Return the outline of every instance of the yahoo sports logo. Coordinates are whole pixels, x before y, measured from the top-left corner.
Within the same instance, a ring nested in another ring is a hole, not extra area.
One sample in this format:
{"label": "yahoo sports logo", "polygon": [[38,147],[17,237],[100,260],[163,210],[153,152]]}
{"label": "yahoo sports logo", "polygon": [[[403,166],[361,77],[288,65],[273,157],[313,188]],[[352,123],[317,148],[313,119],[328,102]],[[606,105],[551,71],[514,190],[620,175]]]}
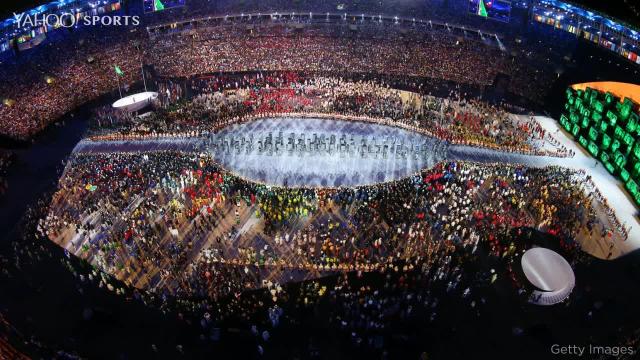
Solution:
{"label": "yahoo sports logo", "polygon": [[77,18],[75,14],[68,12],[58,14],[36,14],[32,15],[25,13],[18,14],[13,13],[17,26],[21,28],[28,27],[41,27],[39,26],[71,28],[81,24],[87,26],[94,26],[98,25],[107,26],[137,26],[141,23],[139,16],[119,15],[104,15],[100,16],[92,15],[88,15]]}

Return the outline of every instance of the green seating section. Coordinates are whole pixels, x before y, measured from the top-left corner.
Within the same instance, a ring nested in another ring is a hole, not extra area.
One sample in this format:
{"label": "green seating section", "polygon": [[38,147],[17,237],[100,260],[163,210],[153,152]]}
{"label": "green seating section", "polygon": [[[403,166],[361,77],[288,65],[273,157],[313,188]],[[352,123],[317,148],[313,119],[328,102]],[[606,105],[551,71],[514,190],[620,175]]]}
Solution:
{"label": "green seating section", "polygon": [[566,101],[563,112],[559,121],[563,128],[573,135],[574,139],[592,155],[602,163],[609,172],[624,182],[626,188],[634,199],[637,205],[640,205],[640,113],[637,104],[627,98],[621,100],[609,92],[605,93],[594,89],[578,90],[567,88],[566,93]]}

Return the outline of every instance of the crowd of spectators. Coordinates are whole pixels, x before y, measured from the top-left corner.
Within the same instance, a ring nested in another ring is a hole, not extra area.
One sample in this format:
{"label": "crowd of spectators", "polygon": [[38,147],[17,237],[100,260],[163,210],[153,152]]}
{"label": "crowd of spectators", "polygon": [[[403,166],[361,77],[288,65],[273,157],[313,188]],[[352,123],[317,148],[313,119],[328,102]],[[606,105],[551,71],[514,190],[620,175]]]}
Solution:
{"label": "crowd of spectators", "polygon": [[[143,117],[133,117],[129,114],[118,114],[113,111],[102,111],[97,114],[95,122],[99,130],[92,138],[96,140],[166,136],[191,130],[199,134],[215,132],[233,123],[246,122],[257,117],[291,113],[310,113],[349,116],[365,116],[372,120],[381,122],[390,121],[396,125],[410,128],[452,143],[473,145],[519,152],[559,156],[573,155],[547,134],[534,119],[523,121],[505,111],[501,106],[487,104],[477,99],[453,90],[444,98],[419,93],[428,86],[416,86],[416,92],[395,89],[383,81],[367,80],[354,81],[336,77],[302,75],[296,72],[266,73],[245,74],[236,78],[214,75],[192,82],[193,91],[199,94],[189,100],[176,94],[184,92],[180,86],[172,88],[181,90],[162,92],[159,101],[166,106],[159,106],[156,111]],[[555,149],[544,148],[548,142],[554,142]],[[181,99],[176,103],[167,102],[169,98]]]}
{"label": "crowd of spectators", "polygon": [[[461,162],[444,163],[403,180],[368,187],[330,189],[278,188],[252,183],[237,177],[218,166],[207,155],[179,152],[152,152],[133,154],[75,155],[61,181],[48,215],[37,228],[41,234],[131,285],[152,289],[163,289],[178,295],[216,297],[264,286],[263,281],[288,281],[304,273],[381,270],[397,261],[408,261],[418,267],[433,250],[464,248],[471,252],[480,244],[485,244],[491,253],[500,258],[517,250],[518,229],[531,227],[555,234],[568,252],[578,248],[573,236],[584,226],[594,226],[599,221],[583,188],[574,179],[571,171],[559,168],[533,169],[498,164],[489,166]],[[250,218],[257,218],[256,232],[239,231]]]}
{"label": "crowd of spectators", "polygon": [[[85,29],[65,34],[65,40],[47,42],[39,47],[4,60],[1,73],[0,98],[0,133],[19,139],[28,138],[76,107],[109,92],[115,95],[119,85],[124,88],[140,79],[142,63],[154,67],[160,75],[167,77],[190,77],[198,74],[240,71],[275,70],[370,73],[404,76],[419,76],[481,86],[491,85],[498,72],[513,76],[513,89],[522,89],[524,97],[539,102],[546,91],[530,86],[538,83],[543,88],[549,87],[548,72],[535,69],[535,61],[515,60],[495,45],[450,34],[443,30],[416,29],[386,24],[357,25],[357,30],[339,23],[307,24],[299,29],[277,21],[247,25],[221,24],[151,37],[142,29]],[[123,71],[123,77],[116,76],[115,65]]]}
{"label": "crowd of spectators", "polygon": [[[284,322],[295,323],[296,313],[311,308],[328,316],[319,321],[350,335],[354,345],[382,349],[392,330],[438,320],[445,294],[454,294],[465,304],[466,315],[479,316],[487,308],[483,287],[503,280],[526,300],[529,289],[511,267],[528,246],[532,232],[549,233],[573,266],[582,259],[578,239],[585,229],[604,240],[611,233],[603,219],[613,215],[608,205],[602,215],[592,203],[604,198],[584,174],[557,167],[539,169],[513,165],[445,162],[395,182],[352,188],[279,188],[249,182],[218,166],[210,156],[194,152],[158,151],[137,153],[73,154],[50,205],[45,216],[36,219],[35,237],[58,244],[94,266],[87,275],[68,267],[84,286],[92,282],[128,298],[158,299],[163,310],[172,294],[180,307],[198,315],[203,335],[214,339],[221,323],[232,319],[253,333],[258,355],[268,354],[271,337]],[[260,24],[256,27],[222,26],[149,39],[141,33],[69,34],[71,41],[57,42],[2,65],[0,133],[26,139],[77,106],[135,80],[143,61],[169,80],[159,84],[160,99],[155,112],[143,118],[104,107],[95,110],[95,139],[139,139],[172,135],[197,136],[214,132],[231,124],[283,113],[316,113],[358,116],[423,131],[448,141],[525,152],[542,152],[547,142],[560,146],[535,122],[514,119],[505,110],[453,89],[446,98],[431,96],[428,83],[403,80],[413,91],[400,90],[383,81],[354,81],[320,73],[356,72],[439,79],[482,87],[490,84],[500,71],[512,76],[511,91],[538,101],[543,93],[535,81],[547,85],[548,74],[491,46],[437,32],[397,31],[386,27],[376,30],[310,26],[302,29]],[[502,267],[469,271],[487,258]],[[250,71],[254,73],[231,78],[219,72]],[[188,82],[174,77],[192,78],[201,73],[218,74]],[[2,259],[4,277],[9,264],[21,259]],[[124,70],[124,77],[116,78],[114,64]],[[569,157],[572,153],[560,148],[554,155]],[[255,70],[283,71],[269,76]],[[0,175],[6,162],[4,154],[0,158]],[[17,252],[40,257],[21,247]],[[278,1],[259,4],[267,9]],[[227,2],[216,3],[225,11]],[[637,346],[637,338],[627,340]]]}
{"label": "crowd of spectators", "polygon": [[[299,328],[300,321],[312,311],[315,326],[330,329],[351,339],[353,348],[384,353],[393,346],[394,337],[417,326],[439,328],[439,323],[450,318],[448,302],[455,302],[455,311],[469,319],[492,317],[496,299],[493,288],[512,289],[516,300],[526,301],[530,289],[511,268],[531,243],[533,231],[520,225],[529,224],[545,231],[561,227],[558,237],[564,255],[574,266],[586,260],[575,243],[568,238],[574,221],[593,221],[588,202],[571,196],[582,194],[571,171],[558,168],[534,169],[499,164],[447,163],[396,183],[348,189],[317,190],[265,189],[238,179],[197,154],[164,152],[131,154],[79,155],[71,161],[78,173],[68,170],[57,198],[58,209],[42,204],[42,209],[51,209],[46,219],[36,217],[27,236],[38,239],[31,249],[20,244],[13,260],[24,271],[29,262],[39,263],[52,255],[40,245],[61,228],[70,238],[77,227],[86,244],[79,253],[94,266],[79,268],[67,258],[60,259],[77,280],[80,294],[94,286],[121,296],[123,301],[143,303],[173,313],[201,330],[200,340],[212,345],[220,341],[220,331],[228,327],[250,334],[243,344],[252,347],[256,355],[270,356],[279,353],[274,347]],[[240,242],[234,236],[243,225],[226,219],[239,212],[242,223],[252,211],[259,211],[260,221],[273,223],[274,242]],[[270,220],[263,209],[296,208],[298,203],[288,204],[281,199],[303,198],[310,213],[291,212],[288,221]],[[192,190],[202,195],[201,186],[221,193],[209,210],[187,215],[189,205],[198,202]],[[140,338],[151,354],[161,351],[180,354],[193,350],[178,343],[175,349]],[[153,190],[160,196],[135,204],[147,184],[163,184]],[[181,186],[180,173],[185,180],[185,188],[176,192],[174,197],[183,207],[168,199],[160,200],[174,186]],[[219,234],[212,234],[205,244],[196,235],[223,227]],[[235,240],[244,245],[229,253],[224,243]],[[564,218],[569,206],[577,206],[579,217]],[[300,280],[303,271],[314,273],[307,281],[287,283],[287,279]],[[311,355],[325,352],[324,345],[302,351]],[[131,274],[115,264],[126,258]],[[95,179],[96,189],[87,189],[83,181]],[[109,275],[122,279],[143,289],[126,286]],[[74,359],[68,345],[59,353]],[[186,256],[180,254],[170,243],[181,249],[191,249]],[[179,227],[178,237],[163,232]],[[6,271],[13,266],[7,262],[3,276],[17,276]],[[536,200],[535,208],[520,205]],[[294,220],[304,217],[318,219],[307,222]],[[188,170],[197,180],[190,184]],[[133,185],[133,191],[127,191],[126,183]],[[536,189],[539,184],[546,184],[539,193]],[[333,275],[318,280],[315,275]],[[171,297],[167,288],[176,288]],[[155,276],[138,275],[148,271]],[[380,222],[368,221],[371,215]],[[195,229],[183,226],[190,222]],[[104,231],[108,236],[95,236]],[[560,185],[548,186],[551,181]]]}
{"label": "crowd of spectators", "polygon": [[[36,235],[44,241],[53,241],[96,267],[90,275],[78,275],[86,281],[104,282],[108,289],[124,296],[128,290],[110,284],[101,272],[112,275],[127,285],[168,299],[175,299],[181,309],[200,316],[205,335],[226,321],[236,321],[256,333],[258,353],[264,352],[283,317],[292,320],[300,306],[336,306],[327,321],[365,342],[375,335],[385,337],[390,327],[416,318],[408,314],[416,312],[432,323],[438,318],[443,294],[456,294],[473,316],[481,316],[487,305],[481,289],[500,280],[525,302],[531,289],[514,269],[522,253],[530,246],[531,229],[552,235],[556,246],[573,265],[585,259],[577,238],[582,228],[602,228],[602,215],[593,210],[592,200],[575,171],[556,167],[538,169],[512,165],[446,162],[402,180],[382,184],[352,188],[281,188],[248,182],[219,167],[208,155],[188,152],[164,151],[156,152],[73,155],[46,217],[39,219]],[[474,273],[467,271],[488,255],[497,264]],[[363,287],[362,281],[368,275],[381,278]],[[300,286],[288,284],[303,280]]]}
{"label": "crowd of spectators", "polygon": [[32,51],[21,53],[4,61],[0,73],[0,98],[3,102],[0,106],[0,134],[18,139],[25,139],[42,130],[48,125],[79,106],[117,88],[118,79],[115,78],[114,66],[118,66],[124,71],[124,75],[120,81],[124,84],[133,82],[137,77],[142,58],[138,43],[134,39],[140,34],[96,29],[92,32],[86,31],[71,34],[63,41],[51,41]]}
{"label": "crowd of spectators", "polygon": [[553,81],[547,68],[537,69],[541,64],[536,58],[512,57],[497,46],[488,44],[478,40],[453,35],[447,32],[424,29],[398,29],[392,24],[379,24],[359,27],[357,32],[346,26],[307,25],[302,30],[289,27],[283,24],[268,23],[251,29],[249,33],[238,31],[237,27],[220,26],[186,31],[152,39],[153,49],[150,54],[160,73],[166,76],[189,76],[200,73],[227,71],[284,70],[332,72],[343,71],[425,77],[451,80],[455,82],[483,86],[490,85],[500,72],[513,78],[508,87],[515,93],[537,102],[541,102],[544,91]]}
{"label": "crowd of spectators", "polygon": [[[64,256],[62,260],[77,279],[79,291],[95,286],[119,295],[124,299],[158,307],[164,312],[178,311],[180,318],[192,319],[206,341],[219,342],[221,329],[230,326],[252,334],[247,343],[259,355],[273,356],[275,343],[287,337],[309,310],[318,316],[314,323],[350,337],[355,348],[383,352],[391,346],[397,330],[436,325],[448,316],[448,301],[456,301],[455,311],[470,318],[493,317],[494,287],[508,287],[525,302],[530,290],[524,279],[513,270],[524,250],[531,246],[531,228],[554,235],[554,240],[572,266],[586,260],[575,239],[577,229],[588,227],[599,228],[599,215],[594,213],[580,174],[561,168],[530,169],[520,166],[448,162],[393,183],[347,189],[290,189],[267,187],[241,180],[198,153],[153,152],[128,154],[74,155],[51,206],[41,202],[45,217],[36,217],[26,236],[38,239],[32,249],[18,244],[17,255],[3,264],[3,276],[17,276],[6,272],[16,263],[23,272],[28,261],[38,263],[51,256],[51,250],[42,250],[43,241],[55,240],[71,252],[89,261],[92,266],[80,269]],[[172,350],[156,342],[146,345],[150,351],[189,351],[181,345]],[[246,232],[247,219],[256,217],[260,234]]]}

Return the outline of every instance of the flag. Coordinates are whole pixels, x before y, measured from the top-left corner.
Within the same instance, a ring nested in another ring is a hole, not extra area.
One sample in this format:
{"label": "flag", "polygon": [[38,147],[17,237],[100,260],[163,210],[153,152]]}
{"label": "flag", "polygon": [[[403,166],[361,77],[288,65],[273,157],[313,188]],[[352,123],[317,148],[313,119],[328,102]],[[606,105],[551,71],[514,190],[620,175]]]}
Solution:
{"label": "flag", "polygon": [[160,11],[165,9],[165,7],[163,3],[159,0],[155,0],[154,3],[154,11]]}
{"label": "flag", "polygon": [[488,14],[485,7],[484,0],[479,0],[478,12],[477,15],[484,17],[488,17]]}
{"label": "flag", "polygon": [[124,74],[122,70],[121,70],[119,66],[115,65],[114,68],[115,69],[115,73],[119,76],[124,76]]}

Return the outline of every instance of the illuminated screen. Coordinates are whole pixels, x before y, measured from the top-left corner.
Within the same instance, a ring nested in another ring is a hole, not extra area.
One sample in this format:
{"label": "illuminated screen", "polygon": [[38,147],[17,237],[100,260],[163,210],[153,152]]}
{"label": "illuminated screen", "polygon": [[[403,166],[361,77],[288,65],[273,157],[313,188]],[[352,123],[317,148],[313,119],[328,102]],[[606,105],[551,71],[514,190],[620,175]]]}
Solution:
{"label": "illuminated screen", "polygon": [[482,17],[486,18],[505,22],[509,22],[510,18],[511,6],[511,2],[507,1],[497,0],[469,0],[469,12]]}
{"label": "illuminated screen", "polygon": [[186,1],[187,0],[144,0],[144,11],[147,13],[160,11],[177,7],[184,6]]}

